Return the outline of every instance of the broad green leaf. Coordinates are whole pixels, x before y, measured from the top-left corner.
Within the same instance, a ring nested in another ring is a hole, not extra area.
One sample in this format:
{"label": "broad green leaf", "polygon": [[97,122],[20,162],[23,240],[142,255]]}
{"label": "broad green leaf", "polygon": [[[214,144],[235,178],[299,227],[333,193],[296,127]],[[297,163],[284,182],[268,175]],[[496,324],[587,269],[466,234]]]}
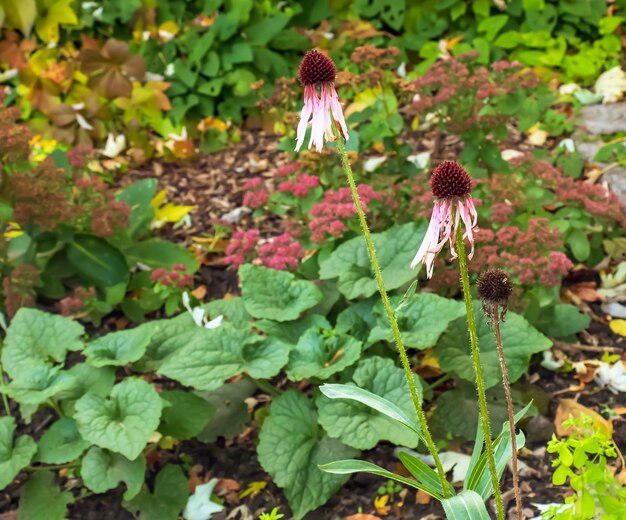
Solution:
{"label": "broad green leaf", "polygon": [[285,370],[289,378],[293,381],[297,381],[313,377],[321,379],[326,379],[358,361],[361,351],[362,343],[351,336],[331,331],[317,329],[310,329],[302,335],[296,346],[289,355],[289,362]]}
{"label": "broad green leaf", "polygon": [[80,363],[67,370],[66,373],[74,378],[74,384],[67,390],[59,393],[57,398],[61,400],[61,404],[65,413],[69,415],[73,415],[75,402],[88,392],[94,394],[104,397],[108,396],[114,385],[115,381],[115,371],[114,367],[107,367],[97,368],[85,363]]}
{"label": "broad green leaf", "polygon": [[170,269],[176,264],[184,264],[188,270],[194,272],[199,267],[194,254],[179,245],[169,241],[157,238],[151,238],[134,244],[124,251],[130,263],[134,264],[139,263],[144,264],[152,268],[164,267]]}
{"label": "broad green leaf", "polygon": [[9,484],[19,472],[29,464],[37,450],[37,446],[34,440],[30,436],[24,435],[19,437],[14,441],[13,437],[16,427],[16,423],[14,417],[0,417],[0,489],[4,489]]}
{"label": "broad green leaf", "polygon": [[374,314],[374,306],[378,299],[370,298],[370,299],[356,303],[350,305],[339,314],[336,321],[335,330],[348,334],[366,343],[370,333],[376,323],[376,317]]}
{"label": "broad green leaf", "polygon": [[161,414],[162,403],[154,387],[150,384],[142,380],[128,378],[115,385],[108,398],[104,398],[98,395],[88,394],[77,401],[75,407],[75,419],[82,437],[96,445],[124,455],[131,460],[136,459],[145,447],[151,435],[158,427]]}
{"label": "broad green leaf", "polygon": [[233,298],[213,300],[208,303],[201,306],[211,318],[223,315],[226,320],[234,323],[250,321],[251,315],[246,311],[243,299],[240,297]]}
{"label": "broad green leaf", "polygon": [[7,332],[2,353],[2,364],[5,371],[13,378],[17,377],[20,371],[45,363],[52,362],[62,363],[68,351],[80,350],[83,345],[81,337],[84,333],[84,328],[78,323],[68,318],[43,312],[35,309],[21,308],[12,320]]}
{"label": "broad green leaf", "polygon": [[55,422],[43,435],[38,442],[38,449],[35,458],[36,461],[50,464],[63,464],[75,460],[90,446],[90,442],[83,439],[78,431],[77,425],[73,419],[65,417]]}
{"label": "broad green leaf", "polygon": [[[338,289],[347,299],[355,299],[363,297],[368,297],[376,293],[378,287],[371,268],[371,264],[364,237],[358,236],[342,244],[334,250],[328,258],[320,262],[320,278],[324,280],[338,278]],[[410,264],[421,242],[426,230],[426,225],[422,222],[418,225],[412,223],[395,226],[384,232],[372,235],[383,277],[387,290],[392,290],[400,287],[409,282],[416,276],[416,272],[410,269]]]}
{"label": "broad green leaf", "polygon": [[269,320],[259,320],[254,322],[254,327],[260,330],[269,336],[291,345],[296,345],[304,333],[311,328],[319,328],[330,329],[331,325],[325,317],[317,314],[309,315],[297,320],[286,322],[277,322]]}
{"label": "broad green leaf", "polygon": [[583,330],[592,322],[590,317],[580,312],[577,307],[571,304],[561,304],[559,303],[548,309],[543,309],[537,319],[533,323],[540,331],[550,337],[566,340],[573,337],[579,332]]}
{"label": "broad green leaf", "polygon": [[[419,293],[408,297],[404,303],[396,312],[396,319],[401,332],[404,343],[407,348],[423,349],[434,346],[443,332],[448,328],[449,323],[465,314],[464,303],[428,293]],[[374,311],[378,316],[377,324],[371,331],[368,341],[371,344],[381,340],[392,343],[394,340],[388,317],[381,303],[376,306]]]}
{"label": "broad green leaf", "polygon": [[[506,321],[501,326],[502,341],[510,383],[517,381],[527,369],[532,355],[550,348],[551,344],[550,340],[534,328],[522,317],[514,313],[508,313]],[[462,317],[451,323],[447,330],[441,337],[434,351],[444,372],[473,382],[475,377],[471,353],[466,318]],[[479,303],[474,303],[474,309],[483,375],[486,389],[501,383],[501,369],[495,341],[495,336],[486,321]]]}
{"label": "broad green leaf", "polygon": [[144,479],[146,468],[146,462],[143,455],[139,455],[134,459],[130,460],[124,456],[98,447],[91,447],[83,459],[80,472],[86,487],[95,493],[103,493],[118,486],[121,481],[127,485],[124,494],[124,500],[130,500],[140,492]]}
{"label": "broad green leaf", "polygon": [[447,520],[491,520],[485,504],[480,496],[473,491],[467,490],[463,490],[460,494],[440,501],[445,511]]}
{"label": "broad green leaf", "polygon": [[[437,398],[435,418],[442,423],[446,431],[455,436],[461,436],[467,439],[474,439],[479,418],[479,411],[475,386],[464,382],[458,382],[456,388],[445,392]],[[500,424],[507,420],[507,407],[500,387],[488,390],[486,394],[491,424]],[[515,395],[513,395],[515,405]]]}
{"label": "broad green leaf", "polygon": [[116,200],[126,202],[131,208],[131,212],[129,218],[130,224],[127,232],[134,238],[138,238],[149,232],[149,228],[154,216],[154,210],[150,203],[156,194],[157,183],[156,179],[144,179],[130,185],[117,195]]}
{"label": "broad green leaf", "polygon": [[147,489],[144,489],[128,503],[124,507],[130,511],[139,512],[141,520],[177,520],[185,505],[189,494],[187,479],[180,466],[169,464],[160,470],[155,479],[154,492],[150,493]]}
{"label": "broad green leaf", "polygon": [[74,501],[73,495],[67,491],[61,491],[55,481],[54,473],[50,471],[38,471],[31,474],[21,493],[18,511],[17,513],[20,520],[64,520],[67,516],[67,506]]}
{"label": "broad green leaf", "polygon": [[212,392],[197,392],[200,396],[213,406],[214,414],[208,424],[201,433],[197,436],[200,441],[207,443],[214,443],[220,436],[228,439],[238,435],[250,421],[250,414],[245,399],[253,395],[257,389],[253,383],[245,379],[241,379],[232,383],[225,384],[220,388]]}
{"label": "broad green leaf", "polygon": [[125,281],[128,275],[128,266],[126,260],[120,251],[105,240],[91,235],[75,235],[73,241],[68,245],[67,254],[67,259],[82,278],[102,288],[110,287]]}
{"label": "broad green leaf", "polygon": [[211,337],[211,332],[203,327],[196,326],[188,312],[168,320],[159,320],[150,322],[154,330],[144,354],[134,365],[134,369],[141,372],[156,371],[169,355],[185,347],[191,348],[192,343],[199,348],[208,343]]}
{"label": "broad green leaf", "polygon": [[75,383],[75,379],[72,375],[58,367],[53,367],[43,364],[39,366],[26,368],[19,372],[17,377],[12,380],[10,384],[6,386],[6,392],[9,396],[20,404],[31,405],[38,405],[42,403],[56,395],[73,387]]}
{"label": "broad green leaf", "polygon": [[180,440],[190,439],[201,433],[211,418],[214,411],[214,407],[204,399],[190,392],[181,390],[172,390],[160,392],[160,397],[170,405],[163,408],[159,430],[164,435],[172,436]]}
{"label": "broad green leaf", "polygon": [[96,367],[125,365],[141,358],[149,344],[154,331],[154,327],[146,327],[145,325],[133,329],[118,331],[107,334],[89,343],[83,352],[87,358],[88,363]]}
{"label": "broad green leaf", "polygon": [[290,348],[284,343],[261,337],[248,328],[241,328],[229,323],[223,323],[219,328],[207,330],[206,341],[191,343],[168,356],[158,370],[158,373],[174,379],[187,386],[208,391],[217,389],[229,378],[245,372],[256,378],[270,378],[277,374],[287,361]]}
{"label": "broad green leaf", "polygon": [[295,518],[299,520],[307,513],[324,504],[346,481],[347,477],[327,474],[321,471],[317,466],[341,458],[355,456],[358,452],[327,436],[320,432],[313,404],[306,396],[294,390],[289,390],[273,401],[260,433],[257,449],[259,461],[263,467],[272,477],[275,483],[283,489],[291,507]]}
{"label": "broad green leaf", "polygon": [[[330,398],[322,395],[316,399],[319,416],[318,421],[331,437],[338,438],[345,444],[361,450],[371,449],[380,441],[387,440],[392,443],[412,447],[417,447],[419,437],[414,431],[395,419],[390,418],[383,412],[355,400]],[[417,424],[417,417],[410,394],[403,370],[395,366],[390,358],[373,357],[364,360],[359,364],[353,375],[353,381],[357,387],[379,396],[398,406],[412,424]],[[331,391],[339,385],[325,385],[320,388],[324,395],[329,386]],[[418,377],[414,376],[416,386],[421,394],[421,388]]]}
{"label": "broad green leaf", "polygon": [[289,321],[297,319],[303,311],[311,308],[322,299],[322,293],[312,282],[296,279],[294,275],[288,272],[271,269],[264,267],[247,264],[239,267],[239,273],[242,289],[242,295],[246,311],[256,318],[264,318],[277,321]]}

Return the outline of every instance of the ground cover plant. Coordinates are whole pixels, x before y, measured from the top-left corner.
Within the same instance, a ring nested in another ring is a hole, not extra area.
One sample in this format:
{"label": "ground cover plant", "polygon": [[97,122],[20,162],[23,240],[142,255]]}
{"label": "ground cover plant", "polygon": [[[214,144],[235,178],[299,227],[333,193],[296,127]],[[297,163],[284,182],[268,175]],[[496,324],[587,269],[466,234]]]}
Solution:
{"label": "ground cover plant", "polygon": [[353,520],[392,518],[620,518],[624,502],[624,346],[625,220],[623,204],[602,179],[622,162],[623,134],[605,135],[594,158],[584,158],[578,115],[624,95],[626,79],[619,66],[624,6],[619,2],[425,2],[418,10],[408,2],[94,2],[0,1],[3,18],[0,63],[5,90],[0,120],[0,221],[2,225],[2,343],[0,347],[0,518],[87,518],[97,510],[114,519],[343,518]]}

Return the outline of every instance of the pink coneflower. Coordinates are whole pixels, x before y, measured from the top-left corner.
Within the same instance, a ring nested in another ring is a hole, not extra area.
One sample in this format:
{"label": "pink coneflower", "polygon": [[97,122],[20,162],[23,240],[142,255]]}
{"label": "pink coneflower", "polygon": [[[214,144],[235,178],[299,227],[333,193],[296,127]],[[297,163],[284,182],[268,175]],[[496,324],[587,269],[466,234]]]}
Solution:
{"label": "pink coneflower", "polygon": [[456,258],[457,254],[454,248],[454,242],[460,221],[462,221],[465,227],[464,239],[468,238],[471,245],[471,250],[468,257],[471,261],[474,251],[474,230],[477,220],[477,215],[475,207],[470,195],[472,188],[472,181],[467,171],[458,163],[451,161],[444,161],[434,171],[431,178],[431,190],[436,199],[433,211],[427,231],[422,243],[416,255],[411,264],[412,269],[422,262],[426,265],[428,278],[432,277],[433,267],[435,258],[447,241],[450,243],[452,258]]}
{"label": "pink coneflower", "polygon": [[324,138],[329,141],[334,140],[333,121],[338,124],[338,128],[343,137],[348,141],[348,133],[340,102],[333,83],[336,76],[336,70],[334,62],[328,57],[317,50],[313,50],[306,53],[300,64],[299,71],[299,79],[304,88],[304,106],[301,112],[300,119],[297,129],[297,143],[294,151],[299,151],[304,141],[307,127],[311,121],[311,134],[308,148],[314,145],[317,152],[321,152],[323,148]]}

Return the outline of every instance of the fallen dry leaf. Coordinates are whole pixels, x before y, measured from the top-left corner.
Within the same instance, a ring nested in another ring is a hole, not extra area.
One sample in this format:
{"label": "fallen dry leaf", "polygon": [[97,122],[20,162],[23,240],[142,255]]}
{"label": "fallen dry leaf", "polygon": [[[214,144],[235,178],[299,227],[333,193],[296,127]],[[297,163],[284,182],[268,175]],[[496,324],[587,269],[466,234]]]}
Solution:
{"label": "fallen dry leaf", "polygon": [[346,517],[345,520],[383,520],[379,517],[371,514],[360,513],[356,513],[358,514],[351,515]]}
{"label": "fallen dry leaf", "polygon": [[389,495],[386,494],[375,498],[374,502],[374,506],[378,514],[385,516],[389,514],[391,508],[388,504],[389,500]]}
{"label": "fallen dry leaf", "polygon": [[425,505],[429,504],[432,499],[432,496],[422,490],[418,490],[416,494],[416,496],[415,500],[416,504]]}
{"label": "fallen dry leaf", "polygon": [[575,428],[564,429],[562,423],[569,418],[570,415],[577,417],[583,414],[592,418],[595,426],[608,435],[612,437],[613,428],[612,423],[608,421],[597,412],[583,405],[572,399],[560,399],[554,422],[557,436],[563,437],[575,432]]}

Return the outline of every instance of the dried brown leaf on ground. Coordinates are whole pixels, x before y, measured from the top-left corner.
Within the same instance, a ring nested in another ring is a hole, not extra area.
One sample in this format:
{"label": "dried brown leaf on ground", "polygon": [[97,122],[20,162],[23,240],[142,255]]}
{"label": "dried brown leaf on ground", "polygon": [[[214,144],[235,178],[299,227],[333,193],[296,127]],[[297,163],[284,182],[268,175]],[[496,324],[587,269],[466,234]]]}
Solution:
{"label": "dried brown leaf on ground", "polygon": [[569,435],[575,432],[575,428],[571,427],[568,429],[563,428],[563,422],[567,420],[570,416],[577,417],[581,415],[586,415],[592,418],[594,425],[609,436],[612,436],[613,430],[613,426],[611,422],[607,420],[595,411],[581,404],[573,399],[561,399],[557,409],[554,422],[557,436],[562,437]]}

